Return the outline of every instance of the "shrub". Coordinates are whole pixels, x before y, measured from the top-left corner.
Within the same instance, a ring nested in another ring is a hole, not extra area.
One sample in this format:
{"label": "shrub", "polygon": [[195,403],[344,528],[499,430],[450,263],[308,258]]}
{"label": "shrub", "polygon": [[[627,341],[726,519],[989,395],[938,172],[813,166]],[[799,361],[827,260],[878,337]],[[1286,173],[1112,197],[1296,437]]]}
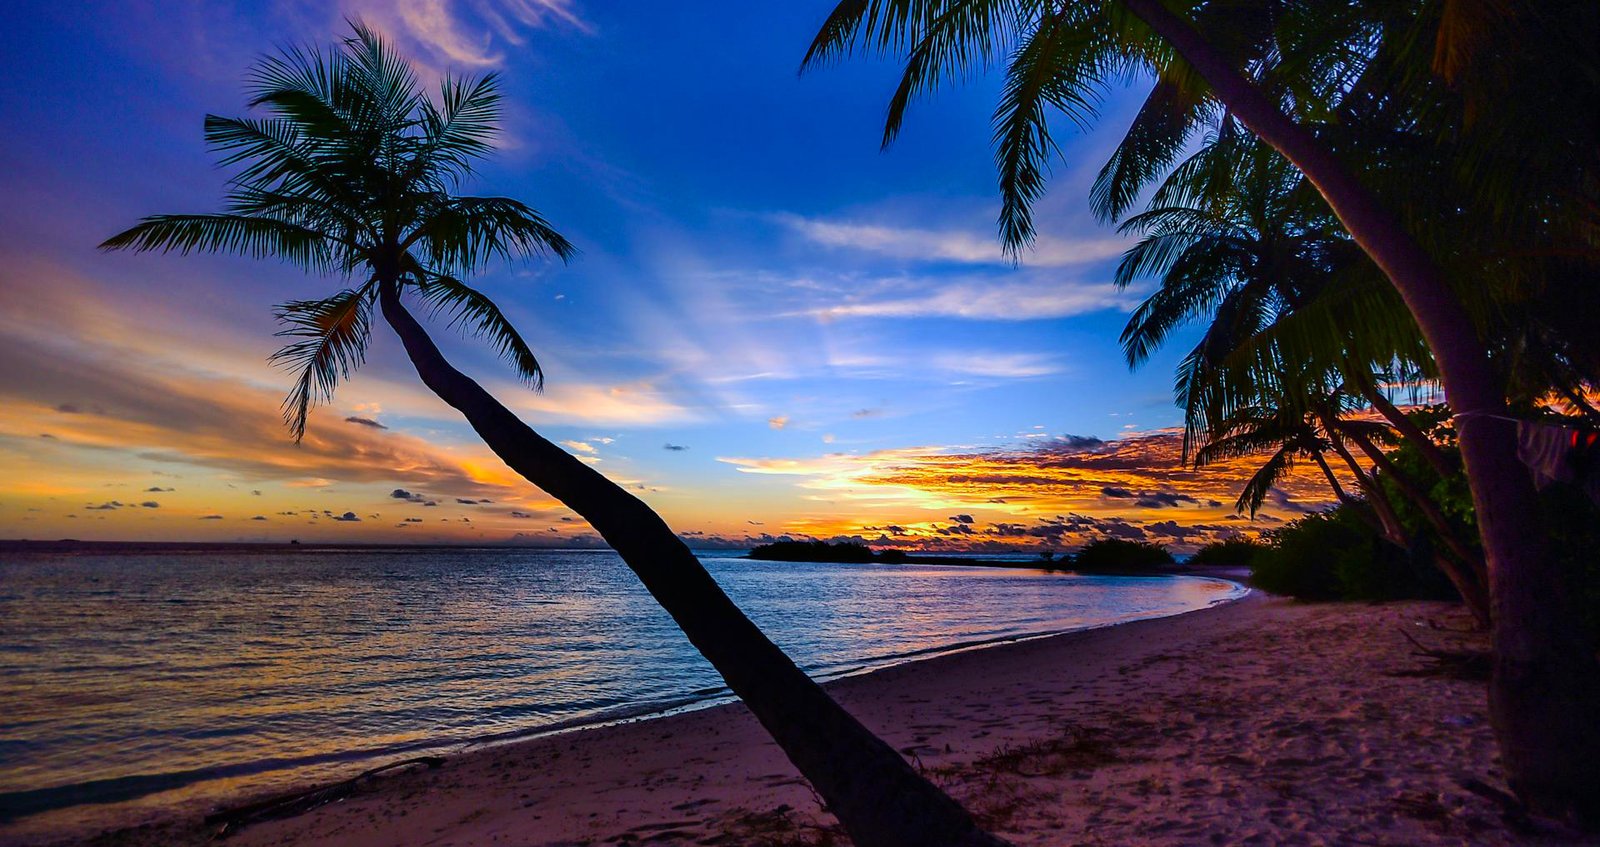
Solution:
{"label": "shrub", "polygon": [[780,541],[758,546],[750,551],[749,558],[765,560],[817,562],[862,563],[874,561],[873,551],[863,544],[848,542],[833,544],[823,541],[811,541]]}
{"label": "shrub", "polygon": [[1190,566],[1227,567],[1247,567],[1252,565],[1257,555],[1266,547],[1252,538],[1236,537],[1208,544],[1200,548],[1186,560],[1185,564]]}
{"label": "shrub", "polygon": [[1103,538],[1091,542],[1079,550],[1072,558],[1072,566],[1080,570],[1153,571],[1172,566],[1176,563],[1170,553],[1162,545],[1146,542],[1137,542],[1113,538]]}
{"label": "shrub", "polygon": [[1329,511],[1308,515],[1264,535],[1269,545],[1254,559],[1250,584],[1270,592],[1310,600],[1455,599],[1454,590],[1432,564],[1432,550],[1426,537],[1419,537],[1418,544],[1409,551],[1384,541],[1368,521],[1368,506],[1362,504],[1340,506]]}

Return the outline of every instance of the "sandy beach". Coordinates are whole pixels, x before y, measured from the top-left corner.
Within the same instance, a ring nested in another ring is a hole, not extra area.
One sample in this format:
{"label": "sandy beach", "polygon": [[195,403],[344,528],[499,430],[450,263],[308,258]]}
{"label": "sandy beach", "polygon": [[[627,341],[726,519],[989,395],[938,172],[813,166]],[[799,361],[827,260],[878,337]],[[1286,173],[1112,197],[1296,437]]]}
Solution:
{"label": "sandy beach", "polygon": [[[1306,605],[1254,595],[1242,601],[1180,616],[948,655],[836,682],[831,689],[847,707],[946,786],[987,824],[1019,845],[1214,844],[1374,845],[1551,844],[1574,842],[1513,831],[1495,801],[1468,786],[1503,788],[1486,714],[1484,682],[1416,672],[1431,666],[1400,633],[1402,629],[1432,648],[1482,647],[1460,609],[1442,604]],[[374,778],[348,799],[294,817],[253,824],[227,840],[237,845],[497,845],[714,844],[824,845],[848,843],[815,797],[743,707],[732,705],[462,753],[433,770],[420,768]],[[201,844],[214,834],[193,817],[151,821],[91,838],[98,845]]]}

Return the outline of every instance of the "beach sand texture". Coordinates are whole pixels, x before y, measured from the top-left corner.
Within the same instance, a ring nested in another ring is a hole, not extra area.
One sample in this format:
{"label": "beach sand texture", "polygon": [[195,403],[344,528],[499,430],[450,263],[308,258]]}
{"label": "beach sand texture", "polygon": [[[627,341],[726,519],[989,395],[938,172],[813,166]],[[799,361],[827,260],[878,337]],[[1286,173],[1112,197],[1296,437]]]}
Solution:
{"label": "beach sand texture", "polygon": [[[1020,845],[1428,845],[1565,843],[1552,837],[1518,836],[1502,821],[1499,805],[1462,787],[1465,779],[1502,787],[1481,681],[1404,674],[1429,666],[1399,630],[1435,647],[1483,646],[1458,608],[1442,604],[1304,605],[1255,595],[1241,602],[1176,617],[944,656],[841,681],[831,688],[847,707],[923,767],[996,831]],[[459,754],[440,767],[381,778],[349,799],[293,818],[254,824],[226,842],[238,845],[543,845],[662,844],[803,845],[848,843],[814,795],[741,705],[733,705]],[[95,838],[100,845],[203,844],[210,833],[191,822],[157,822]]]}

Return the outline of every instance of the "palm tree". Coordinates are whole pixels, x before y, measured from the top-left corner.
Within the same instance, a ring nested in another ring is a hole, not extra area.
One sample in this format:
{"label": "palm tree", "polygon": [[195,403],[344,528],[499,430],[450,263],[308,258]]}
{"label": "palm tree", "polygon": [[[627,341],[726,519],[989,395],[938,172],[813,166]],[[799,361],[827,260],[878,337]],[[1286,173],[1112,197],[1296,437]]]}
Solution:
{"label": "palm tree", "polygon": [[[1345,393],[1351,383],[1404,435],[1412,436],[1424,457],[1440,452],[1435,444],[1381,395],[1374,361],[1423,373],[1431,363],[1415,325],[1403,311],[1390,308],[1393,290],[1373,282],[1370,265],[1341,232],[1320,199],[1281,157],[1244,134],[1224,131],[1169,173],[1149,200],[1146,210],[1125,220],[1119,231],[1145,235],[1120,261],[1114,280],[1123,289],[1143,277],[1156,277],[1160,286],[1133,312],[1121,337],[1129,366],[1140,366],[1178,325],[1209,318],[1206,334],[1181,363],[1175,388],[1179,406],[1185,410],[1184,459],[1203,464],[1195,444],[1240,443],[1241,427],[1267,447],[1292,448],[1315,457],[1341,502],[1350,501],[1320,455],[1326,449],[1343,461],[1370,502],[1381,533],[1394,545],[1408,547],[1407,536],[1384,488],[1354,460],[1343,441],[1356,442],[1380,467],[1389,464],[1373,441],[1388,439],[1388,426],[1344,417]],[[1456,558],[1436,558],[1480,624],[1490,623],[1482,561],[1421,490],[1401,475],[1392,477]],[[1245,490],[1252,514],[1286,465],[1276,455]],[[1290,411],[1293,424],[1271,423],[1279,434],[1298,437],[1300,429],[1322,427],[1324,435],[1299,437],[1298,447],[1262,430],[1261,409]]]}
{"label": "palm tree", "polygon": [[566,260],[574,247],[531,208],[513,199],[456,195],[496,135],[500,97],[494,76],[444,81],[437,103],[425,96],[408,64],[359,23],[351,37],[326,54],[293,50],[261,62],[252,75],[251,106],[266,109],[268,119],[206,118],[206,138],[227,166],[237,166],[225,213],[152,216],[101,245],[137,251],[224,252],[278,260],[355,280],[355,285],[324,299],[285,303],[279,313],[291,342],[274,357],[299,371],[285,406],[285,419],[296,439],[303,435],[311,405],[324,400],[363,361],[374,305],[397,335],[423,383],[462,415],[508,466],[579,514],[602,535],[766,728],[859,845],[995,845],[1003,843],[979,830],[964,809],[913,770],[901,756],[850,716],[739,611],[679,538],[647,505],[533,431],[480,386],[449,363],[403,301],[404,292],[489,341],[524,379],[538,387],[541,367],[526,343],[491,300],[461,281],[493,260],[550,254]]}
{"label": "palm tree", "polygon": [[[1600,825],[1600,665],[1587,643],[1556,558],[1547,554],[1532,479],[1516,454],[1517,432],[1507,405],[1507,387],[1467,302],[1418,233],[1418,215],[1403,216],[1349,164],[1349,134],[1324,118],[1346,93],[1371,103],[1400,101],[1406,123],[1386,127],[1427,147],[1437,138],[1469,139],[1435,151],[1448,165],[1428,172],[1471,171],[1503,150],[1530,156],[1539,177],[1518,185],[1518,168],[1486,168],[1500,177],[1476,180],[1468,205],[1494,205],[1490,217],[1567,236],[1578,232],[1592,252],[1599,124],[1592,118],[1600,81],[1594,39],[1576,35],[1600,24],[1600,7],[1582,1],[1509,7],[1498,4],[1369,3],[1224,0],[1174,5],[1164,0],[945,0],[842,0],[824,23],[805,57],[808,65],[857,47],[907,53],[905,75],[891,103],[884,142],[893,139],[911,97],[1006,55],[1006,81],[994,122],[1002,199],[1001,236],[1016,251],[1033,237],[1030,206],[1044,191],[1044,167],[1055,151],[1047,123],[1053,110],[1087,126],[1098,89],[1141,68],[1154,73],[1159,91],[1150,101],[1157,138],[1130,139],[1154,156],[1128,168],[1122,197],[1169,165],[1190,129],[1225,113],[1291,162],[1321,195],[1339,222],[1394,287],[1426,340],[1453,408],[1489,572],[1495,623],[1490,709],[1511,787],[1538,812]],[[1548,112],[1586,116],[1567,120],[1572,133],[1549,132],[1536,116]],[[1494,97],[1454,94],[1465,82],[1478,83]],[[1395,72],[1387,76],[1362,76],[1373,65]],[[1565,98],[1551,111],[1552,91]]]}

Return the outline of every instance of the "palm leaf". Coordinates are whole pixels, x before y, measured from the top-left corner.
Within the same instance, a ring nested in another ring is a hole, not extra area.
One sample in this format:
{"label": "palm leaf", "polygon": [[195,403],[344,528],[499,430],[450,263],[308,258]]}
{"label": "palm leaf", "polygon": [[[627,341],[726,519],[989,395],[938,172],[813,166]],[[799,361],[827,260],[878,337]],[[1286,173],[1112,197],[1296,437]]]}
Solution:
{"label": "palm leaf", "polygon": [[192,252],[229,253],[256,258],[278,258],[310,270],[327,271],[340,269],[333,264],[331,243],[338,241],[332,236],[295,224],[270,218],[230,214],[150,215],[133,227],[109,238],[99,246],[106,250],[129,249],[139,252],[152,251],[177,252],[184,256]]}
{"label": "palm leaf", "polygon": [[338,382],[348,378],[363,361],[368,341],[373,282],[358,289],[348,289],[324,300],[292,301],[278,306],[277,319],[286,326],[277,336],[301,339],[286,345],[269,358],[272,363],[286,366],[299,374],[283,405],[284,420],[297,442],[303,438],[311,405],[331,400]]}
{"label": "palm leaf", "polygon": [[454,278],[442,275],[426,275],[417,284],[418,290],[437,312],[451,313],[450,327],[463,329],[473,336],[488,340],[517,373],[537,391],[543,388],[543,371],[531,349],[494,302],[485,295]]}

